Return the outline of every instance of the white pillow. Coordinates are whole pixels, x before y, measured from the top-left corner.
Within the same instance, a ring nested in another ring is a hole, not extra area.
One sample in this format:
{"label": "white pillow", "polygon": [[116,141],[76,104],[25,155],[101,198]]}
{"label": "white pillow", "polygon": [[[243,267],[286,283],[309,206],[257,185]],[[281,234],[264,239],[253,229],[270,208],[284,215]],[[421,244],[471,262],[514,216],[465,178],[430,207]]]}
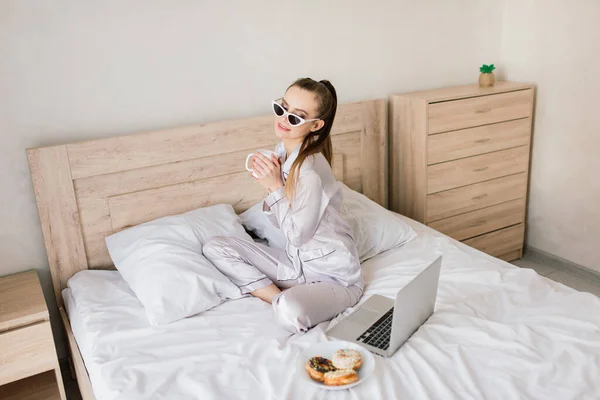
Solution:
{"label": "white pillow", "polygon": [[[361,263],[377,254],[402,245],[416,237],[416,232],[396,214],[386,209],[362,194],[355,191],[342,184],[343,203],[345,207],[348,221],[354,232],[354,237],[359,257]],[[286,244],[286,239],[281,230],[273,225],[262,210],[262,201],[240,215],[243,224],[247,230],[252,231],[255,235],[268,241],[269,246],[284,249]]]}
{"label": "white pillow", "polygon": [[116,267],[143,305],[151,325],[164,325],[194,315],[220,304],[224,299],[242,297],[239,288],[220,272],[202,254],[202,246],[212,236],[233,236],[252,240],[245,231],[231,205],[222,204],[194,210],[183,214],[165,217],[129,228],[107,237],[106,242],[111,257]]}
{"label": "white pillow", "polygon": [[388,210],[364,195],[353,190],[342,184],[343,202],[347,212],[347,218],[354,232],[355,238],[355,242],[361,263],[385,251],[401,246],[416,237],[416,232],[396,214]]}

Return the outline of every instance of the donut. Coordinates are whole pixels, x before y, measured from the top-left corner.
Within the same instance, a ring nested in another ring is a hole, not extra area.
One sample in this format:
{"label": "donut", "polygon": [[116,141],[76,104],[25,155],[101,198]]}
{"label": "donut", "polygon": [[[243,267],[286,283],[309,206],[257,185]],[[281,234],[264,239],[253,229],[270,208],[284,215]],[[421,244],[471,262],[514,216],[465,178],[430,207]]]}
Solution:
{"label": "donut", "polygon": [[310,358],[305,366],[305,368],[310,377],[315,380],[320,382],[324,382],[324,374],[336,370],[331,361],[331,360],[319,356]]}
{"label": "donut", "polygon": [[360,352],[355,350],[349,349],[343,349],[336,351],[332,359],[333,365],[338,369],[351,369],[358,370],[362,364],[362,357]]}
{"label": "donut", "polygon": [[325,385],[334,386],[338,386],[350,384],[358,381],[358,375],[355,370],[351,369],[341,369],[334,371],[325,373],[324,377],[324,381]]}

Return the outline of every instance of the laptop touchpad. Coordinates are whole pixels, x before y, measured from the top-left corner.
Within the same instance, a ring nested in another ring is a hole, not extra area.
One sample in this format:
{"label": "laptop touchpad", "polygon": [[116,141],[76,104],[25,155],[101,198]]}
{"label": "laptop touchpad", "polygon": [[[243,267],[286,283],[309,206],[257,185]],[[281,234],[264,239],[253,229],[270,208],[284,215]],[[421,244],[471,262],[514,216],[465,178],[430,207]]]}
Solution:
{"label": "laptop touchpad", "polygon": [[382,315],[378,313],[365,308],[359,308],[356,312],[352,314],[351,319],[353,322],[364,325],[370,325],[375,322],[376,322],[378,318]]}

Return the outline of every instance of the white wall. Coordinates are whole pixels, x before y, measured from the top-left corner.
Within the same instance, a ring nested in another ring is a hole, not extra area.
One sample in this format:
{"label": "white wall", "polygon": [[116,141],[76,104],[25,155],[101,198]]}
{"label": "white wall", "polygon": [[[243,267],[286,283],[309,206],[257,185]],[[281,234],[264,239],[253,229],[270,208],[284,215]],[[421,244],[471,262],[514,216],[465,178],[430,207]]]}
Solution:
{"label": "white wall", "polygon": [[600,3],[596,0],[558,1],[505,0],[502,21],[502,66],[507,79],[534,82],[538,86],[532,159],[527,241],[528,245],[600,272],[600,258],[598,254],[600,242],[600,101]]}
{"label": "white wall", "polygon": [[41,276],[59,344],[60,356],[65,355],[50,283],[46,257],[25,154],[26,148],[174,126],[269,113],[269,101],[280,96],[293,79],[304,76],[330,79],[337,88],[341,103],[383,97],[395,93],[477,81],[479,64],[497,62],[500,51],[501,6],[495,1],[468,0],[452,1],[301,1],[160,1],[156,0],[98,1],[2,0],[0,10],[0,276],[35,267]]}

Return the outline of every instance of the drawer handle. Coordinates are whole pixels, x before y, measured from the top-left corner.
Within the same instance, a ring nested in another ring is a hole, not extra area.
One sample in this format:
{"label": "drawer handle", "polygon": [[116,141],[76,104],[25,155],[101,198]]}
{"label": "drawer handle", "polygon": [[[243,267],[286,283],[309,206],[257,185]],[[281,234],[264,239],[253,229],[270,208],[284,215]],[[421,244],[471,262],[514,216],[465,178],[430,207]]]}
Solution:
{"label": "drawer handle", "polygon": [[472,200],[480,200],[486,197],[487,197],[487,193],[486,193],[479,195],[472,198]]}
{"label": "drawer handle", "polygon": [[491,111],[491,108],[485,108],[483,109],[479,109],[475,111],[478,114],[486,113]]}
{"label": "drawer handle", "polygon": [[481,172],[486,171],[489,167],[490,166],[486,166],[482,167],[474,169],[475,172]]}
{"label": "drawer handle", "polygon": [[480,139],[475,141],[474,143],[479,144],[483,144],[488,142],[492,139],[490,138],[483,138],[485,139]]}

